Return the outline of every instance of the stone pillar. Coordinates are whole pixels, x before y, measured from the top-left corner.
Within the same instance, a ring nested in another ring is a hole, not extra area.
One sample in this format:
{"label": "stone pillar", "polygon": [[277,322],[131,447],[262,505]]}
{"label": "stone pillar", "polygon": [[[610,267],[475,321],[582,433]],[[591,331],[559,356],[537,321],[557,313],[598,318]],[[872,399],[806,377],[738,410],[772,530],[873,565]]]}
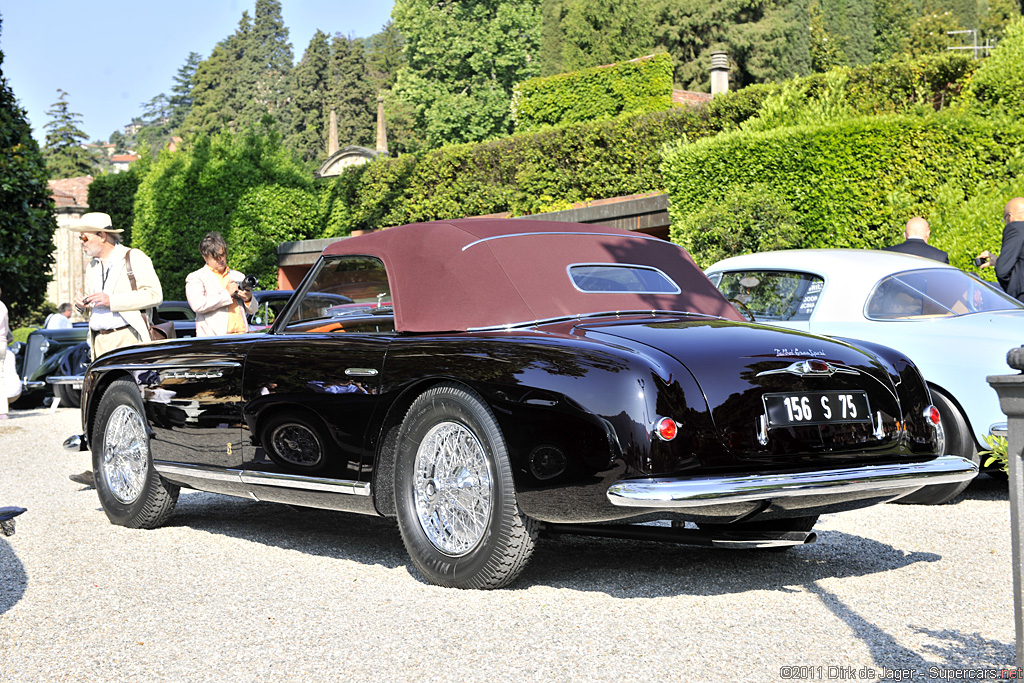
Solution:
{"label": "stone pillar", "polygon": [[[1024,522],[1024,372],[1020,374],[990,376],[986,379],[998,394],[1002,411],[1009,417],[1008,448],[1007,452],[1008,460],[1009,488],[1014,604],[1014,616],[1016,636],[1016,664],[1018,668],[1024,667],[1024,622],[1021,617],[1024,612],[1024,571],[1022,571],[1024,534],[1021,527]],[[1024,371],[1024,345],[1008,351],[1007,362],[1011,368]]]}
{"label": "stone pillar", "polygon": [[711,92],[712,96],[729,91],[729,64],[728,53],[723,51],[716,51],[711,53]]}
{"label": "stone pillar", "polygon": [[336,112],[333,108],[330,112],[328,138],[328,147],[327,154],[328,158],[332,157],[339,149],[338,143],[337,122],[337,117]]}
{"label": "stone pillar", "polygon": [[376,150],[378,153],[387,154],[388,150],[384,109],[384,100],[383,95],[378,95],[378,100],[376,138]]}

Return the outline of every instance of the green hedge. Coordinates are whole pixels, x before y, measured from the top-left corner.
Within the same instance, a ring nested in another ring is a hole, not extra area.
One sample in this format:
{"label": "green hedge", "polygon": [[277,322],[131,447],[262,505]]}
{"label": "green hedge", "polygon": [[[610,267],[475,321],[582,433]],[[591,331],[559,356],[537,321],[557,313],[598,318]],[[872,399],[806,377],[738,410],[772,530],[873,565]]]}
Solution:
{"label": "green hedge", "polygon": [[316,197],[309,174],[281,147],[278,135],[264,131],[250,131],[243,134],[224,133],[214,138],[201,137],[192,147],[174,153],[162,152],[140,184],[134,207],[133,246],[140,248],[151,257],[162,284],[165,299],[184,299],[184,279],[187,274],[203,265],[197,246],[206,233],[215,230],[223,234],[229,245],[228,263],[232,268],[259,274],[265,285],[275,282],[266,260],[275,258],[274,248],[278,242],[306,239],[318,233],[320,222]]}
{"label": "green hedge", "polygon": [[127,172],[103,174],[94,178],[88,189],[88,205],[92,211],[104,212],[111,216],[112,226],[124,229],[121,240],[128,246],[132,246],[132,235],[131,231],[134,220],[134,202],[141,180],[148,168],[148,163],[141,160],[134,163]]}
{"label": "green hedge", "polygon": [[533,78],[516,84],[513,89],[511,113],[517,132],[535,131],[546,126],[597,120],[627,114],[639,114],[666,110],[672,106],[673,73],[673,60],[667,52],[616,64],[545,77]]}
{"label": "green hedge", "polygon": [[[797,246],[875,248],[900,241],[905,220],[919,214],[934,222],[935,244],[942,245],[942,223],[937,214],[1010,184],[1022,167],[1017,149],[1024,143],[1024,125],[1009,121],[997,122],[945,112],[921,117],[898,115],[857,118],[818,126],[799,126],[759,132],[732,132],[686,144],[673,143],[665,148],[662,171],[670,198],[673,240],[688,249],[704,268],[728,249],[723,239],[710,243],[705,233],[719,222],[720,203],[742,195],[746,204],[758,204],[757,193],[775,214],[787,206],[797,224]],[[975,254],[973,243],[956,245],[950,257],[959,265]],[[753,243],[734,246],[740,253],[756,250],[760,245]],[[750,230],[750,225],[736,225],[736,231]]]}

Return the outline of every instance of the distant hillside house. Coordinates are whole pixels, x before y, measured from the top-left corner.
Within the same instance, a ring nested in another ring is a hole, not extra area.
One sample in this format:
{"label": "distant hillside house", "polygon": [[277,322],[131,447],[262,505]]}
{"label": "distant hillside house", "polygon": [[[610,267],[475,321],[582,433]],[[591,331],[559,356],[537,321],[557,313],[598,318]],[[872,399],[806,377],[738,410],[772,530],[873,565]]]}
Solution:
{"label": "distant hillside house", "polygon": [[131,163],[138,160],[139,156],[135,154],[122,154],[118,155],[112,155],[111,160],[114,173],[118,173],[128,170]]}

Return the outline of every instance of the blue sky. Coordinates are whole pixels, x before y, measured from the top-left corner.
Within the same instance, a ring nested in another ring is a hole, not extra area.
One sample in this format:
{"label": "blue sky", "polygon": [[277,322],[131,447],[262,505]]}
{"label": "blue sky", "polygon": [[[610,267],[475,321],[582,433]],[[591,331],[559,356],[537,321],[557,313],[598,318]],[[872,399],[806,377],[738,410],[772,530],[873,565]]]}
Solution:
{"label": "blue sky", "polygon": [[[161,93],[169,94],[175,75],[191,51],[207,58],[215,45],[236,30],[243,11],[254,14],[255,0],[176,0],[172,2],[152,2],[148,0],[1,0],[0,50],[5,54],[0,68],[22,107],[26,109],[38,144],[44,144],[46,113],[57,100],[57,88],[67,91],[70,109],[82,116],[81,128],[91,140],[104,139],[142,113],[141,104]],[[390,16],[393,0],[281,0],[283,17],[297,62],[316,30],[365,38],[378,32]]]}

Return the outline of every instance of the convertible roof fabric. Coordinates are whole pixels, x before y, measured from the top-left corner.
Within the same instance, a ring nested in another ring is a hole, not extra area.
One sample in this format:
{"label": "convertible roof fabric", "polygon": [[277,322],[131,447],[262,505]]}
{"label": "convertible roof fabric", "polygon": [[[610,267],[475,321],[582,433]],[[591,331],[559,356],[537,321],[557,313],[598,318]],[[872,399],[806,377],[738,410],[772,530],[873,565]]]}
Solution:
{"label": "convertible roof fabric", "polygon": [[[475,328],[496,327],[599,312],[667,310],[700,313],[735,320],[744,320],[680,246],[646,235],[598,225],[504,219],[463,219],[400,226],[334,242],[324,250],[323,255],[361,255],[379,258],[387,270],[397,332],[465,331]],[[569,264],[615,263],[651,266],[662,270],[680,286],[680,294],[586,293],[575,288],[567,272]]]}

